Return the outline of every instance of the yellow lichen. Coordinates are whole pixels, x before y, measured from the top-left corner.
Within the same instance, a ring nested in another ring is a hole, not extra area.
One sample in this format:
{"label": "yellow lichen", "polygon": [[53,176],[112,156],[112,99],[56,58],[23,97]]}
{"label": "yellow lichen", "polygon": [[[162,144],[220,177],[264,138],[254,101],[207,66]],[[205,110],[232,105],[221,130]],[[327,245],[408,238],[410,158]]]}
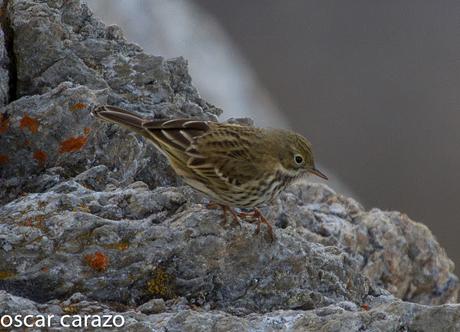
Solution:
{"label": "yellow lichen", "polygon": [[123,251],[129,248],[129,242],[125,241],[120,241],[122,242],[111,243],[103,245],[105,248],[110,249],[115,249],[121,251]]}
{"label": "yellow lichen", "polygon": [[90,208],[85,204],[83,203],[79,205],[80,206],[74,208],[73,211],[75,212],[79,212],[77,211],[89,213],[91,212]]}
{"label": "yellow lichen", "polygon": [[79,311],[78,307],[77,307],[74,305],[67,305],[69,306],[65,306],[62,308],[63,312],[69,315],[73,315],[78,313]]}
{"label": "yellow lichen", "polygon": [[174,283],[175,279],[173,275],[168,274],[163,268],[159,267],[153,271],[153,275],[151,279],[147,283],[147,288],[148,292],[155,296],[161,297],[167,299],[175,297]]}
{"label": "yellow lichen", "polygon": [[3,280],[8,279],[16,275],[16,273],[12,271],[0,271],[0,280]]}

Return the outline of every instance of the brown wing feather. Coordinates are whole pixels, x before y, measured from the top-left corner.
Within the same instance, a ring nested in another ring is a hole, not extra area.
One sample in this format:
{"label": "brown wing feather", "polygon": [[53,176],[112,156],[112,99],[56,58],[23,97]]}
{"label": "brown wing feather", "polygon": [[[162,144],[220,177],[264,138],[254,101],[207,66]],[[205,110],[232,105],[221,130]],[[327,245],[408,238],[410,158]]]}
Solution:
{"label": "brown wing feather", "polygon": [[265,172],[265,167],[263,167],[251,151],[258,148],[257,144],[251,143],[260,141],[256,138],[261,133],[256,129],[234,125],[229,125],[213,124],[212,130],[196,138],[186,152],[191,157],[186,165],[200,176],[210,178],[214,184],[240,186],[253,180],[263,177]]}
{"label": "brown wing feather", "polygon": [[177,149],[184,151],[189,148],[195,138],[205,133],[209,128],[207,121],[194,120],[188,119],[173,119],[171,120],[152,120],[144,122],[142,125],[145,129],[153,138],[158,139],[164,144],[168,145],[172,145]]}
{"label": "brown wing feather", "polygon": [[92,111],[92,115],[99,119],[118,124],[139,134],[145,137],[147,136],[147,134],[142,126],[144,119],[141,117],[135,114],[114,106],[108,105],[102,105],[97,107]]}
{"label": "brown wing feather", "polygon": [[168,146],[184,151],[189,147],[195,137],[199,136],[205,133],[209,128],[207,121],[203,121],[191,119],[153,120],[146,119],[136,114],[114,106],[108,105],[102,105],[94,109],[92,113],[95,117],[122,125],[143,135],[153,140],[156,145],[161,145],[161,147]]}

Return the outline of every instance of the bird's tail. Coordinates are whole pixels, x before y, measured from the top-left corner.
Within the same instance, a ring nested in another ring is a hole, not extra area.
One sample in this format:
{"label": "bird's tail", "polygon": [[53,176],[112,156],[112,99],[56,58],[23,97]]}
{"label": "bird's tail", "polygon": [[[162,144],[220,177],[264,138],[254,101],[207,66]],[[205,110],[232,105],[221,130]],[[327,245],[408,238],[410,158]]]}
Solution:
{"label": "bird's tail", "polygon": [[98,118],[103,120],[121,125],[142,135],[146,135],[143,126],[143,122],[145,122],[145,119],[135,114],[114,106],[108,105],[102,105],[97,107],[92,111],[92,115]]}

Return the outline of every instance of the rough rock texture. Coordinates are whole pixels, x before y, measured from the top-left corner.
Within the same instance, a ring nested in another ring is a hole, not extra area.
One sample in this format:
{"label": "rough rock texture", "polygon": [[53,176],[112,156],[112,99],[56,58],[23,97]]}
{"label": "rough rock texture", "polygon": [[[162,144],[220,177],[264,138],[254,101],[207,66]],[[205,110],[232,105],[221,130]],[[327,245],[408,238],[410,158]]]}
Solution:
{"label": "rough rock texture", "polygon": [[[454,305],[428,306],[386,298],[375,302],[368,310],[364,310],[349,302],[338,303],[313,310],[279,310],[264,314],[251,314],[244,316],[233,316],[221,310],[206,310],[190,306],[184,298],[165,301],[163,311],[148,315],[142,312],[142,306],[135,308],[119,308],[115,310],[109,306],[90,300],[81,293],[76,293],[66,300],[54,300],[41,304],[25,298],[19,297],[0,291],[0,315],[12,315],[20,311],[32,315],[54,315],[50,325],[60,331],[76,331],[71,328],[62,328],[59,324],[62,315],[73,315],[77,312],[81,315],[121,315],[125,319],[123,328],[114,328],[109,330],[118,331],[181,331],[194,332],[233,331],[237,332],[246,331],[322,331],[326,332],[345,331],[458,331],[460,327],[460,306]],[[66,318],[65,322],[70,325],[74,318]]]}
{"label": "rough rock texture", "polygon": [[[9,90],[10,82],[10,78],[9,71],[11,62],[8,55],[7,48],[7,34],[10,34],[11,30],[8,29],[9,23],[7,19],[6,15],[3,15],[4,1],[0,0],[0,27],[3,27],[0,30],[0,106],[6,105],[10,99],[10,88]],[[0,133],[1,131],[1,123],[0,125]]]}
{"label": "rough rock texture", "polygon": [[4,47],[5,43],[5,38],[4,34],[0,29],[0,105],[6,105],[9,99],[9,76],[7,68],[8,68],[8,58],[6,52],[6,48]]}
{"label": "rough rock texture", "polygon": [[458,286],[452,263],[426,227],[411,220],[403,214],[375,209],[367,211],[352,199],[338,195],[324,185],[295,185],[281,195],[265,212],[275,225],[276,242],[270,243],[263,227],[259,235],[254,235],[255,225],[243,221],[240,227],[222,223],[221,211],[204,208],[205,199],[190,188],[182,186],[161,155],[141,139],[117,127],[94,121],[89,114],[92,104],[110,102],[153,117],[173,117],[180,116],[215,119],[219,110],[203,101],[192,86],[184,59],[169,60],[144,54],[139,47],[126,42],[117,27],[106,27],[92,16],[87,7],[76,1],[9,0],[4,8],[14,37],[9,54],[15,54],[15,71],[9,67],[8,75],[17,74],[15,100],[1,108],[0,161],[0,314],[97,314],[118,313],[127,319],[123,330],[205,331],[288,330],[442,330],[459,328],[459,305],[442,305],[456,302]]}
{"label": "rough rock texture", "polygon": [[[218,223],[220,211],[211,211],[191,202],[192,190],[188,188],[160,188],[150,191],[144,183],[136,182],[126,188],[105,192],[95,192],[79,184],[86,179],[79,179],[80,183],[72,180],[57,185],[44,194],[30,195],[4,206],[0,213],[2,248],[0,255],[0,270],[12,274],[0,283],[1,288],[37,301],[42,301],[69,296],[75,292],[82,292],[97,300],[139,305],[153,296],[169,298],[184,296],[191,302],[238,313],[263,312],[284,308],[299,308],[308,309],[345,300],[360,303],[369,292],[369,284],[351,257],[333,246],[323,246],[306,240],[307,230],[299,227],[289,227],[277,233],[277,241],[272,244],[263,236],[254,237],[254,226],[246,222],[239,228],[224,228]],[[101,257],[101,266],[93,266],[89,260],[98,253]]]}
{"label": "rough rock texture", "polygon": [[160,155],[154,148],[135,137],[112,126],[95,122],[89,115],[91,104],[106,103],[116,104],[152,117],[195,117],[213,120],[221,112],[201,99],[191,84],[186,62],[183,58],[169,60],[143,53],[139,46],[126,42],[117,26],[106,27],[92,16],[86,5],[81,5],[76,1],[12,1],[7,2],[6,13],[14,37],[13,46],[17,76],[17,96],[21,97],[2,110],[9,116],[8,127],[4,129],[0,151],[0,177],[9,179],[1,188],[3,201],[9,200],[22,191],[40,191],[32,180],[23,178],[42,174],[44,169],[58,166],[63,168],[63,176],[74,176],[93,165],[104,164],[114,171],[121,182],[128,183],[138,178],[152,186],[177,184],[177,180]]}
{"label": "rough rock texture", "polygon": [[458,289],[458,279],[452,272],[455,267],[425,225],[411,221],[407,215],[397,212],[386,212],[376,209],[366,211],[352,199],[336,194],[327,187],[315,185],[305,187],[301,186],[293,187],[281,197],[274,206],[276,220],[287,218],[288,224],[306,228],[313,234],[308,234],[311,240],[327,246],[338,246],[359,262],[360,270],[378,285],[386,289],[399,298],[410,301],[426,304],[437,304],[456,302]]}

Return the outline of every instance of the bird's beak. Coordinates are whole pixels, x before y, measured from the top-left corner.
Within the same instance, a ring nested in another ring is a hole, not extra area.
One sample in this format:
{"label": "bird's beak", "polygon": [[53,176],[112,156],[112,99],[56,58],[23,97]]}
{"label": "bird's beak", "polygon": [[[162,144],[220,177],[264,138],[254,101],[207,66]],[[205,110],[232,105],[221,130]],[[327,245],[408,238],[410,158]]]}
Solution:
{"label": "bird's beak", "polygon": [[310,170],[309,172],[317,176],[326,180],[328,180],[328,177],[324,174],[318,170],[314,168],[315,169]]}

